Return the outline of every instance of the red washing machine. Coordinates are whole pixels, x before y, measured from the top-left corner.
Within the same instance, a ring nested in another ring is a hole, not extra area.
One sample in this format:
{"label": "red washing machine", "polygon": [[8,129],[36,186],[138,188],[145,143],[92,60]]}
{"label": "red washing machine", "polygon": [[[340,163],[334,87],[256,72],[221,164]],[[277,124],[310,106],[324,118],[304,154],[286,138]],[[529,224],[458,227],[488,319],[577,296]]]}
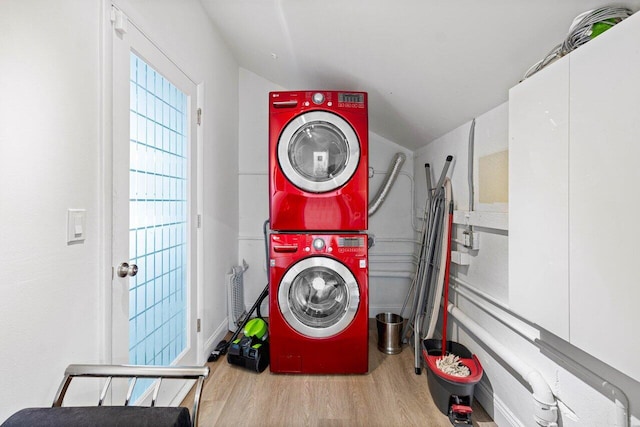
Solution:
{"label": "red washing machine", "polygon": [[367,94],[362,92],[313,91],[271,92],[269,98],[270,226],[272,230],[289,231],[313,230],[322,231],[355,231],[366,230],[368,225],[368,123]]}
{"label": "red washing machine", "polygon": [[359,374],[368,372],[368,287],[367,234],[341,234],[331,235],[309,234],[271,234],[270,239],[269,332],[270,348],[270,371],[276,373],[340,374]]}

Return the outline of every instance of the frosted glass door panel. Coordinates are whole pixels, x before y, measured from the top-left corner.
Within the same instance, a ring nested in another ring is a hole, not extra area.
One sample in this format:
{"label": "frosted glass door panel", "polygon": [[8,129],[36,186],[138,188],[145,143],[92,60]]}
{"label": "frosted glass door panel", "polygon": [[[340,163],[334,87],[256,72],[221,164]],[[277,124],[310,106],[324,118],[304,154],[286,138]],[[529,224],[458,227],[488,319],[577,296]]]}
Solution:
{"label": "frosted glass door panel", "polygon": [[139,267],[139,273],[130,283],[129,299],[130,315],[130,363],[148,365],[170,365],[186,347],[186,325],[187,307],[186,303],[187,245],[187,136],[185,132],[187,120],[187,96],[132,52],[131,57],[130,182],[130,261]]}

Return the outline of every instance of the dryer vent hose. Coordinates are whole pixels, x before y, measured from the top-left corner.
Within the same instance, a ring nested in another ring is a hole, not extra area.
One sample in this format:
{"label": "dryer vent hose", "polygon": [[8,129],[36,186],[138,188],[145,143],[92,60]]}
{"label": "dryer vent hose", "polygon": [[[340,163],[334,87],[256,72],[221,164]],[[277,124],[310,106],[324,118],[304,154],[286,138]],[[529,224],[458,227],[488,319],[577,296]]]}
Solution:
{"label": "dryer vent hose", "polygon": [[369,204],[368,209],[368,215],[371,216],[376,213],[376,212],[384,202],[400,171],[406,159],[406,155],[403,153],[396,153],[390,165],[390,167],[385,180],[374,198]]}

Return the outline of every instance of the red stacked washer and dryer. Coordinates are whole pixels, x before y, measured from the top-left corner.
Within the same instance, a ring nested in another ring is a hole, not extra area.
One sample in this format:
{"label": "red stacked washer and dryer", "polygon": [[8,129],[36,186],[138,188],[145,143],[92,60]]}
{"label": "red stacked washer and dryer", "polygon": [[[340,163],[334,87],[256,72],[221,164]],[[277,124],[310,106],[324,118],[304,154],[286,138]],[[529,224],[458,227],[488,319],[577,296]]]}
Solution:
{"label": "red stacked washer and dryer", "polygon": [[270,369],[275,373],[342,374],[368,372],[368,249],[366,232],[368,223],[368,127],[367,94],[361,92],[316,91],[293,91],[269,93],[269,148],[270,260],[269,311]]}

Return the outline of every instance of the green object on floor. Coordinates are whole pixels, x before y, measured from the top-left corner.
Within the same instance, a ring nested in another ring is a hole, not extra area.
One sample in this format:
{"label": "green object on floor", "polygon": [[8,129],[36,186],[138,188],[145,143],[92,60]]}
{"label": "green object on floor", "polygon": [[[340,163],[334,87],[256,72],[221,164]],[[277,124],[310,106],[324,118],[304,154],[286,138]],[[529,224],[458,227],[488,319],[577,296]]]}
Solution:
{"label": "green object on floor", "polygon": [[267,332],[267,326],[266,322],[262,319],[258,318],[254,318],[249,321],[245,326],[244,331],[244,335],[247,337],[254,337],[258,339],[263,339]]}

